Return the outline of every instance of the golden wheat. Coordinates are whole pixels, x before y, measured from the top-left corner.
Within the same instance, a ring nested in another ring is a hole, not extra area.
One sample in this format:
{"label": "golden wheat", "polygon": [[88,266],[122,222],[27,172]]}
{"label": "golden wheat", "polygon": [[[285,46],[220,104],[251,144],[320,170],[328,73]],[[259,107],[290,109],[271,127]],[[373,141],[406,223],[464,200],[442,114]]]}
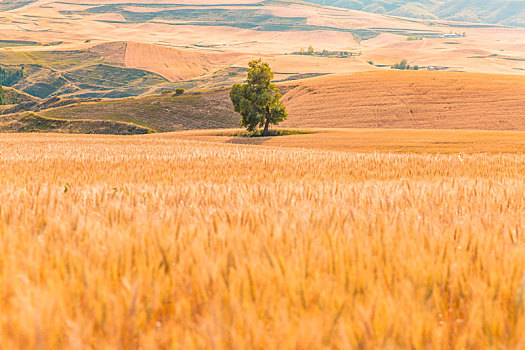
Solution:
{"label": "golden wheat", "polygon": [[525,268],[525,154],[423,155],[369,153],[365,154],[202,143],[163,137],[137,137],[1,135],[0,142],[0,344],[7,349],[48,348],[180,348],[297,349],[332,348],[525,348],[524,276]]}

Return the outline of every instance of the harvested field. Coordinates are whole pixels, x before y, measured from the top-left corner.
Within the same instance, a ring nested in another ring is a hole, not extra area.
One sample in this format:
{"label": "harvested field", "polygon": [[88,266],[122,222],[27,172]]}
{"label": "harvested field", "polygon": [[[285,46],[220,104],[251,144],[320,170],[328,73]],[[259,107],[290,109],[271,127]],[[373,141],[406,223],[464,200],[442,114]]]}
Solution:
{"label": "harvested field", "polygon": [[524,276],[525,272],[525,154],[425,155],[335,152],[178,141],[170,135],[120,137],[48,135],[0,135],[0,342],[7,349],[38,348],[236,348],[241,349],[360,348],[525,348]]}
{"label": "harvested field", "polygon": [[322,129],[302,128],[298,129],[309,133],[274,137],[242,137],[226,136],[239,131],[235,129],[223,130],[202,130],[190,131],[168,134],[175,139],[236,144],[255,145],[320,150],[355,152],[419,153],[448,154],[505,153],[525,153],[525,132],[519,131],[447,130],[388,129]]}
{"label": "harvested field", "polygon": [[128,42],[126,50],[125,61],[126,66],[130,68],[139,68],[157,73],[172,81],[186,80],[200,76],[230,65],[239,59],[239,55],[231,54],[216,54],[210,53],[206,54],[188,50],[183,50],[172,48],[140,43]]}
{"label": "harvested field", "polygon": [[520,76],[441,72],[405,71],[386,71],[382,72],[367,72],[336,76],[329,76],[305,80],[299,83],[292,83],[297,86],[283,96],[290,116],[283,125],[290,127],[380,128],[466,129],[507,130],[525,130],[525,78]]}

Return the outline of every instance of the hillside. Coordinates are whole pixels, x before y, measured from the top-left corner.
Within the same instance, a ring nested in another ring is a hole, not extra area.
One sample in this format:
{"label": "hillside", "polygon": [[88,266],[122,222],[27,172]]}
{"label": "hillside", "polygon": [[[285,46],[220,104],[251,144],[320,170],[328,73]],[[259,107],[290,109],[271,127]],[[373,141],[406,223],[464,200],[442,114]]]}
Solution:
{"label": "hillside", "polygon": [[[21,103],[25,103],[30,102],[39,103],[40,99],[25,93],[17,90],[13,88],[5,87],[3,87],[4,91],[5,105],[17,105]],[[0,106],[1,110],[2,106]]]}
{"label": "hillside", "polygon": [[56,96],[97,97],[122,97],[138,95],[147,91],[152,87],[168,82],[168,80],[160,75],[150,71],[126,66],[125,59],[127,44],[122,42],[114,42],[70,50],[49,50],[49,48],[37,50],[27,48],[24,52],[22,47],[19,51],[7,50],[0,50],[0,69],[10,73],[10,79],[0,83],[13,87],[28,94],[41,98]]}
{"label": "hillside", "polygon": [[412,0],[304,0],[305,2],[319,4],[383,14],[424,19],[442,19],[456,21],[496,24],[514,26],[525,26],[525,1],[521,0],[514,1],[504,0],[420,0],[416,1]]}
{"label": "hillside", "polygon": [[72,120],[87,119],[124,122],[139,125],[150,129],[156,132],[163,132],[198,129],[210,129],[229,128],[238,126],[239,117],[233,111],[229,97],[229,89],[215,89],[185,94],[181,96],[175,95],[171,92],[139,98],[131,98],[111,100],[105,100],[100,102],[82,103],[71,106],[50,109],[42,112],[46,117]]}
{"label": "hillside", "polygon": [[48,118],[38,114],[28,112],[28,113],[5,115],[7,116],[0,116],[0,133],[51,133],[86,134],[130,135],[145,134],[152,132],[149,129],[128,123],[100,120],[91,120],[87,119],[81,120],[66,120],[62,119]]}
{"label": "hillside", "polygon": [[525,130],[524,102],[525,98],[525,78],[520,76],[479,74],[444,72],[384,71],[386,72],[368,72],[345,75],[321,77],[302,81],[283,97],[291,117],[282,125],[290,127],[386,128],[462,129],[509,130]]}
{"label": "hillside", "polygon": [[[377,72],[365,72],[321,77],[279,84],[290,117],[281,125],[294,128],[393,128],[418,129],[525,130],[525,116],[523,112],[525,97],[525,78],[520,76],[463,73],[389,70]],[[69,119],[89,119],[127,122],[149,128],[156,132],[165,132],[185,130],[232,128],[238,127],[239,116],[233,112],[227,88],[188,92],[178,97],[171,92],[144,97],[86,102],[71,100],[44,102],[38,106],[59,107],[48,109],[42,107],[33,109],[50,118]],[[59,104],[71,104],[61,108]]]}

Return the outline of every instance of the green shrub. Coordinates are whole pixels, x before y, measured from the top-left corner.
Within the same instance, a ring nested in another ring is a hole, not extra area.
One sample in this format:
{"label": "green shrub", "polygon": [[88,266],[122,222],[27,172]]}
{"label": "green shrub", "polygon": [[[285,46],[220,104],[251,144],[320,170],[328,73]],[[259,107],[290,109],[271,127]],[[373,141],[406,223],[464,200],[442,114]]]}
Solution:
{"label": "green shrub", "polygon": [[394,64],[393,67],[395,69],[405,70],[407,68],[408,62],[406,58],[399,63]]}
{"label": "green shrub", "polygon": [[176,95],[181,95],[185,93],[185,89],[183,88],[177,88],[175,91]]}

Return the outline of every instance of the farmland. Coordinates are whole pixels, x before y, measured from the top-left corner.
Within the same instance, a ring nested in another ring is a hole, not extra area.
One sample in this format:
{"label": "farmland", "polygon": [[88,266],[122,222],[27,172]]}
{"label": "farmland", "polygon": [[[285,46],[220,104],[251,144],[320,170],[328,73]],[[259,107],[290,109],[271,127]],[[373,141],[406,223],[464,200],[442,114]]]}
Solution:
{"label": "farmland", "polygon": [[235,129],[219,130],[194,130],[170,134],[173,138],[183,140],[190,140],[219,143],[252,145],[334,151],[369,153],[379,152],[388,153],[435,154],[455,154],[461,156],[461,154],[496,153],[519,154],[525,152],[525,132],[521,131],[460,130],[398,129],[352,129],[338,128],[328,129],[302,128],[300,129],[283,129],[300,132],[296,134],[276,137],[241,137],[236,135],[239,131]]}
{"label": "farmland", "polygon": [[520,76],[460,73],[454,72],[419,72],[388,71],[384,72],[366,72],[309,79],[295,84],[295,88],[285,94],[284,99],[291,115],[284,125],[294,127],[411,128],[446,129],[525,130],[524,102],[525,98],[525,78]]}
{"label": "farmland", "polygon": [[[0,349],[525,349],[525,23],[521,1],[289,0],[3,0],[0,5],[0,156]],[[239,130],[239,116],[233,107],[243,114],[244,126],[264,121],[287,119],[267,132]],[[246,64],[260,57],[275,73],[274,77],[264,65]],[[271,76],[282,94],[282,105],[270,84]]]}
{"label": "farmland", "polygon": [[491,152],[472,155],[353,153],[205,143],[177,139],[171,134],[130,137],[106,136],[28,135],[0,135],[0,340],[6,348],[160,348],[176,344],[184,348],[375,348],[379,347],[426,348],[523,348],[525,248],[524,195],[525,154]]}
{"label": "farmland", "polygon": [[[87,1],[75,0],[64,1],[47,0],[43,1],[9,1],[0,8],[11,10],[0,12],[0,64],[10,69],[24,69],[24,78],[7,85],[40,98],[58,97],[104,97],[113,98],[148,95],[179,87],[198,90],[229,85],[242,81],[248,60],[261,57],[269,62],[276,72],[276,80],[298,80],[319,75],[390,70],[390,66],[405,58],[411,66],[436,67],[451,71],[519,75],[525,72],[523,49],[525,28],[441,20],[450,16],[428,17],[429,11],[402,5],[405,12],[422,10],[428,20],[404,18],[294,1],[265,1],[241,0],[224,3],[209,1],[137,1],[127,2],[92,0]],[[510,6],[494,19],[493,23],[522,23],[520,12],[513,16]],[[317,53],[328,52],[335,55],[292,55],[311,46]],[[344,7],[355,3],[338,1],[331,4]],[[485,15],[471,16],[474,22],[482,21]],[[367,12],[381,12],[381,7],[366,8]],[[448,8],[439,8],[446,13]]]}

